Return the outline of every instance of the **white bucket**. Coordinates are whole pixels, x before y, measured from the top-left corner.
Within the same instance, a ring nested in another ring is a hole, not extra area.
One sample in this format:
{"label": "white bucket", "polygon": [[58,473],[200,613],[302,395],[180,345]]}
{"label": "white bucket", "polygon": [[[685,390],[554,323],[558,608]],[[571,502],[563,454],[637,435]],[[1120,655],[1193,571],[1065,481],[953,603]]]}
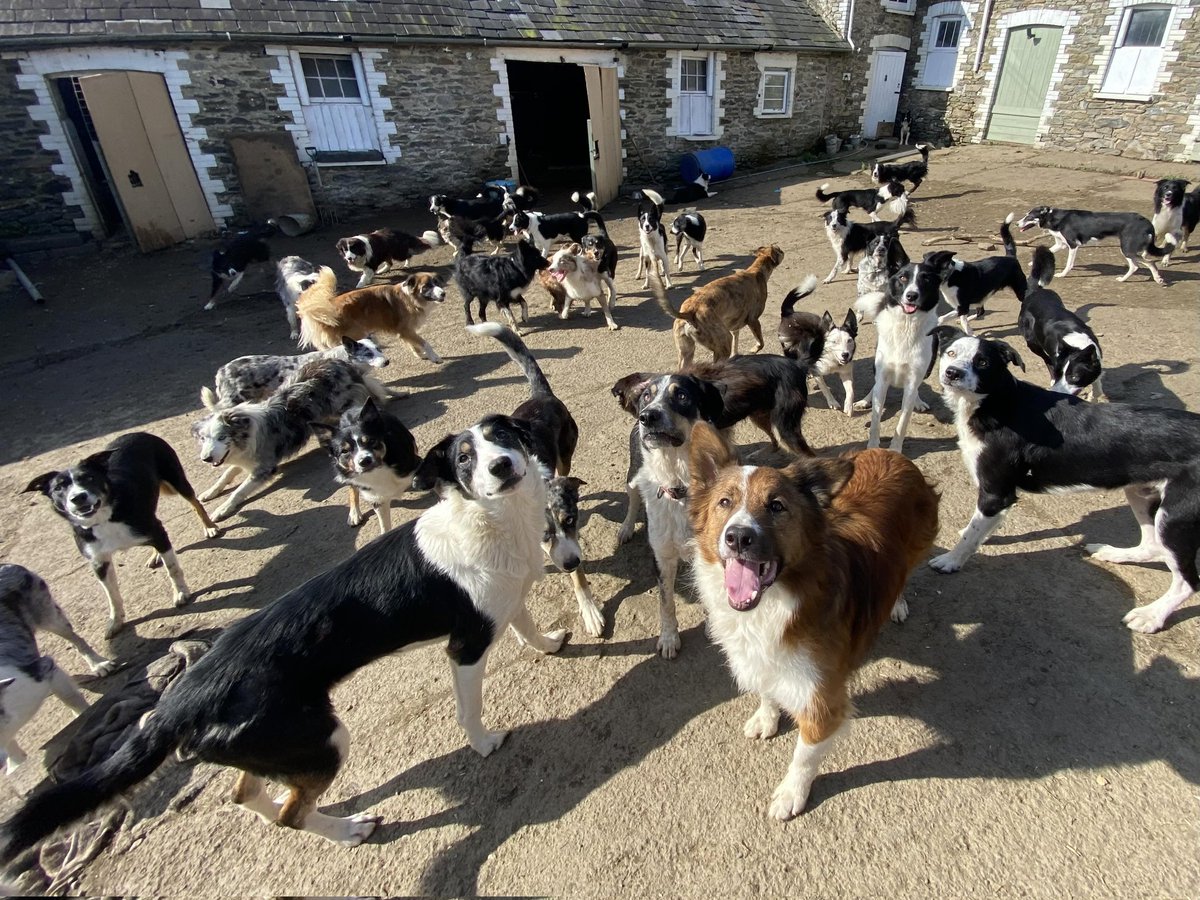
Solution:
{"label": "white bucket", "polygon": [[315,217],[308,214],[298,213],[281,215],[270,219],[269,222],[277,226],[282,233],[289,237],[296,237],[311,231],[315,226]]}

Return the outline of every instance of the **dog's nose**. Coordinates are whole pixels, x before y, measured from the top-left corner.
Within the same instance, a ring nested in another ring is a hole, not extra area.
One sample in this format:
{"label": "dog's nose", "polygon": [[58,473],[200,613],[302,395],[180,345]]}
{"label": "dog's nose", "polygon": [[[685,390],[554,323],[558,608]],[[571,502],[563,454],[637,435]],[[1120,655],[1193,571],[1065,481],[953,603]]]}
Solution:
{"label": "dog's nose", "polygon": [[513,465],[511,459],[505,455],[494,459],[488,464],[488,471],[494,476],[498,478],[508,477],[513,471]]}
{"label": "dog's nose", "polygon": [[740,553],[749,549],[754,545],[756,536],[754,530],[747,526],[729,526],[724,532],[724,543],[731,549]]}
{"label": "dog's nose", "polygon": [[79,507],[87,505],[88,495],[82,493],[71,496],[71,502],[74,506]]}
{"label": "dog's nose", "polygon": [[562,567],[563,571],[569,573],[574,571],[580,566],[580,558],[573,556],[563,560]]}
{"label": "dog's nose", "polygon": [[962,369],[955,367],[948,367],[944,372],[944,378],[949,382],[956,382],[962,379],[965,373]]}

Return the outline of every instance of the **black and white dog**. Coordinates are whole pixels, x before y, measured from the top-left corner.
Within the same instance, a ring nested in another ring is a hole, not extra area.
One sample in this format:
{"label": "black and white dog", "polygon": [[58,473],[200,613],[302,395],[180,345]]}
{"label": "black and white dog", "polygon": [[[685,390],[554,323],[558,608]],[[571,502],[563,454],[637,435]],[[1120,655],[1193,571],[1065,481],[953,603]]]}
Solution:
{"label": "black and white dog", "polygon": [[[639,232],[639,265],[635,277],[643,279],[643,288],[649,287],[650,270],[655,270],[659,273],[666,287],[671,287],[667,249],[667,232],[662,220],[665,202],[661,195],[650,189],[644,189],[638,193],[637,217]],[[648,202],[649,206],[644,205],[643,200]]]}
{"label": "black and white dog", "polygon": [[890,278],[909,263],[910,259],[901,242],[897,232],[885,232],[872,240],[859,262],[857,292],[859,296],[869,293],[886,290]]}
{"label": "black and white dog", "polygon": [[5,756],[6,773],[10,774],[27,758],[16,740],[17,733],[35,714],[49,694],[53,693],[77,714],[88,705],[70,676],[57,665],[53,658],[40,655],[36,638],[37,631],[47,631],[68,641],[84,657],[93,673],[102,677],[112,672],[116,664],[97,653],[73,628],[62,610],[54,600],[46,583],[41,577],[19,565],[1,564],[0,569],[0,748]]}
{"label": "black and white dog", "polygon": [[596,222],[602,231],[607,233],[602,216],[597,212],[591,210],[552,214],[518,210],[513,216],[510,229],[513,233],[530,241],[546,257],[552,252],[555,241],[562,240],[579,243],[588,232],[591,222]]}
{"label": "black and white dog", "polygon": [[547,484],[546,530],[543,537],[543,549],[556,567],[569,575],[586,632],[595,638],[602,633],[603,616],[593,597],[590,586],[581,568],[582,553],[578,540],[578,516],[579,488],[586,482],[568,475],[579,434],[578,426],[566,405],[556,396],[536,361],[522,340],[512,332],[493,322],[468,327],[473,334],[492,337],[500,342],[511,359],[520,367],[530,386],[530,397],[515,408],[511,418],[528,423],[531,439],[531,453],[555,475]]}
{"label": "black and white dog", "polygon": [[[281,387],[291,382],[307,364],[323,359],[337,359],[351,362],[365,373],[366,367],[377,368],[388,366],[389,361],[372,339],[366,338],[356,341],[343,337],[341,345],[333,349],[296,355],[254,355],[235,358],[218,369],[215,376],[215,391],[207,387],[201,389],[202,404],[209,410],[231,407],[239,403],[263,401]],[[378,393],[384,389],[380,386],[374,390]]]}
{"label": "black and white dog", "polygon": [[1077,315],[1067,309],[1059,295],[1047,287],[1053,278],[1055,263],[1053,254],[1046,247],[1036,247],[1034,253],[1029,280],[1029,288],[1021,306],[1019,327],[1029,349],[1044,361],[1049,372],[1051,390],[1076,395],[1090,387],[1092,400],[1103,400],[1102,376],[1102,352],[1096,335]]}
{"label": "black and white dog", "polygon": [[277,232],[275,226],[267,224],[238,232],[226,246],[213,252],[211,263],[211,293],[204,310],[213,309],[220,294],[233,294],[250,266],[256,264],[270,264],[273,254],[267,239]]}
{"label": "black and white dog", "polygon": [[113,557],[119,551],[147,545],[153,548],[149,566],[164,565],[173,587],[174,605],[185,606],[193,598],[166,531],[156,514],[160,493],[177,493],[191,505],[203,526],[205,538],[215,538],[219,532],[190,485],[177,455],[166,442],[152,434],[137,432],[118,437],[102,451],[90,455],[71,468],[43,473],[28,484],[25,492],[40,492],[50,499],[55,512],[70,523],[79,552],[88,560],[108,599],[110,613],[106,636],[111,638],[123,627],[125,619],[123,599],[119,589]]}
{"label": "black and white dog", "polygon": [[439,216],[437,230],[425,232],[422,237],[427,243],[434,244],[444,243],[454,247],[456,256],[473,254],[476,245],[486,240],[493,244],[492,255],[500,252],[502,243],[508,232],[508,219],[510,214],[506,211],[491,219],[473,219],[461,216]]}
{"label": "black and white dog", "polygon": [[857,320],[854,310],[849,308],[842,324],[837,326],[827,310],[821,317],[812,313],[794,311],[795,304],[813,293],[817,284],[817,277],[810,275],[802,283],[787,294],[781,305],[778,334],[783,354],[804,366],[821,391],[830,409],[838,408],[825,380],[828,375],[837,375],[846,393],[842,409],[847,417],[853,414],[854,393],[853,380],[853,358],[856,350]]}
{"label": "black and white dog", "polygon": [[839,269],[848,274],[855,259],[863,254],[874,239],[882,235],[897,233],[902,224],[914,225],[916,221],[914,209],[909,205],[900,217],[893,222],[856,223],[851,221],[846,209],[832,209],[824,214],[826,235],[835,253],[835,264],[823,283],[829,283],[837,276]]}
{"label": "black and white dog", "polygon": [[584,192],[577,191],[572,193],[571,197],[571,201],[579,205],[584,212],[597,210],[598,206],[598,198],[594,191]]}
{"label": "black and white dog", "polygon": [[707,225],[703,215],[694,210],[685,210],[674,219],[671,226],[670,233],[675,236],[676,242],[675,264],[678,272],[682,272],[685,253],[690,251],[697,264],[699,270],[704,270],[703,246],[707,231]]}
{"label": "black and white dog", "polygon": [[1014,217],[1011,213],[999,227],[1006,255],[987,257],[981,260],[969,262],[957,259],[954,251],[938,251],[926,254],[923,263],[937,271],[941,280],[941,294],[953,309],[938,320],[941,324],[957,315],[963,331],[972,334],[968,316],[973,306],[978,308],[977,316],[984,314],[984,302],[991,295],[1005,288],[1011,289],[1019,302],[1024,299],[1027,289],[1027,280],[1016,254],[1016,247],[1009,227]]}
{"label": "black and white dog", "polygon": [[515,302],[520,305],[522,322],[526,322],[528,306],[523,296],[539,271],[548,267],[548,261],[535,247],[522,238],[508,256],[466,256],[459,258],[455,264],[454,278],[463,299],[465,317],[467,326],[474,324],[470,308],[471,301],[478,298],[478,313],[481,320],[486,322],[486,307],[489,302],[496,303],[515,331],[517,326],[509,304]]}
{"label": "black and white dog", "polygon": [[414,475],[421,461],[413,435],[399,418],[378,407],[373,399],[368,399],[361,409],[346,410],[337,428],[317,422],[310,425],[319,442],[331,454],[337,482],[348,486],[350,494],[348,524],[356,528],[363,520],[360,496],[370,504],[379,522],[382,534],[392,529],[390,509],[392,501],[401,497],[411,486]]}
{"label": "black and white dog", "polygon": [[300,331],[296,308],[296,303],[301,293],[317,282],[320,268],[298,256],[288,256],[278,261],[276,269],[276,288],[290,326],[290,339],[299,340]]}
{"label": "black and white dog", "polygon": [[935,330],[940,352],[939,378],[958,430],[960,452],[978,491],[977,507],[955,548],[929,561],[932,568],[943,573],[958,571],[1001,523],[1021,491],[1039,493],[1074,490],[1123,488],[1142,535],[1138,546],[1127,548],[1088,544],[1092,558],[1113,563],[1165,563],[1173,576],[1168,591],[1152,603],[1130,610],[1123,619],[1131,630],[1146,633],[1161,630],[1170,615],[1200,588],[1196,562],[1200,536],[1200,415],[1182,410],[1114,403],[1094,404],[1019,380],[1008,370],[1009,363],[1024,367],[1018,354],[1005,343],[969,336],[943,325]]}
{"label": "black and white dog", "polygon": [[618,252],[615,244],[609,236],[605,229],[598,233],[589,233],[581,239],[580,244],[586,254],[592,257],[598,263],[598,271],[606,274],[611,278],[615,278],[616,267],[618,259]]}
{"label": "black and white dog", "polygon": [[1153,260],[1161,260],[1166,264],[1175,241],[1174,235],[1165,235],[1166,249],[1155,246],[1155,228],[1148,219],[1138,213],[1108,212],[1096,212],[1040,206],[1032,209],[1017,223],[1022,232],[1037,225],[1050,233],[1055,238],[1050,252],[1066,249],[1068,253],[1067,263],[1061,275],[1067,275],[1073,267],[1078,249],[1085,244],[1095,243],[1106,237],[1118,236],[1124,257],[1129,267],[1127,272],[1116,280],[1123,282],[1135,273],[1139,265],[1144,265],[1158,284],[1166,285]]}
{"label": "black and white dog", "polygon": [[[113,754],[78,777],[34,794],[3,827],[0,859],[10,861],[21,851],[148,777],[177,748],[181,757],[239,769],[233,801],[272,824],[307,831],[344,846],[357,846],[372,834],[380,819],[365,813],[338,818],[317,811],[317,804],[348,757],[351,736],[335,715],[329,694],[335,684],[376,659],[401,650],[446,640],[459,721],[473,750],[486,757],[501,745],[507,733],[487,729],[482,722],[483,680],[488,655],[506,629],[543,654],[559,650],[566,630],[540,634],[524,602],[529,589],[542,570],[546,496],[543,474],[531,456],[527,423],[490,415],[459,435],[447,435],[426,455],[415,480],[423,489],[436,488],[441,500],[419,518],[385,534],[344,561],[226,629],[202,658],[188,668]],[[275,779],[289,790],[280,803],[268,797],[263,779]]]}
{"label": "black and white dog", "polygon": [[823,203],[831,203],[834,209],[846,211],[854,207],[861,208],[868,213],[872,222],[880,221],[879,212],[887,207],[892,205],[896,217],[903,215],[908,205],[908,195],[903,185],[896,181],[890,181],[874,189],[847,190],[827,193],[830,184],[824,183],[815,192],[816,199]]}
{"label": "black and white dog", "polygon": [[336,242],[336,250],[350,270],[361,273],[356,288],[365,287],[387,270],[400,267],[406,267],[413,256],[431,249],[430,243],[423,239],[406,233],[383,227],[369,233],[343,237]]}
{"label": "black and white dog", "polygon": [[913,186],[911,190],[915,191],[928,176],[929,144],[919,144],[914,146],[921,156],[921,160],[904,163],[885,164],[876,162],[873,166],[871,176],[873,181],[877,184],[883,185],[894,181],[902,182],[907,181],[911,182]]}
{"label": "black and white dog", "polygon": [[1200,223],[1200,186],[1191,192],[1187,192],[1188,181],[1181,179],[1162,179],[1157,182],[1153,200],[1154,214],[1151,221],[1154,227],[1156,244],[1168,234],[1174,235],[1176,245],[1180,251],[1187,251],[1190,235]]}
{"label": "black and white dog", "polygon": [[679,204],[693,203],[698,200],[709,198],[717,194],[710,189],[711,177],[706,173],[702,172],[691,182],[674,188],[671,193],[670,203]]}
{"label": "black and white dog", "polygon": [[539,192],[531,186],[521,185],[511,192],[505,186],[504,191],[504,206],[508,209],[514,211],[528,211],[536,205],[539,199]]}
{"label": "black and white dog", "polygon": [[452,198],[445,194],[438,194],[430,196],[430,212],[440,217],[461,216],[471,219],[493,219],[504,211],[507,192],[502,188],[491,185],[485,185],[483,191],[475,198]]}

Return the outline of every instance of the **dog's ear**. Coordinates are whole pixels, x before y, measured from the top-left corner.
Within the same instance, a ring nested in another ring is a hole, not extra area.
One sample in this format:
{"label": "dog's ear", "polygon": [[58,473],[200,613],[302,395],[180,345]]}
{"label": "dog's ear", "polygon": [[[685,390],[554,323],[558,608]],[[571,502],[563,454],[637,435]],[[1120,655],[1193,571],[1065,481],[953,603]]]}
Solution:
{"label": "dog's ear", "polygon": [[353,357],[353,354],[357,352],[358,346],[357,342],[343,335],[342,340],[342,345],[346,352]]}
{"label": "dog's ear", "polygon": [[409,275],[400,282],[400,287],[411,294],[415,294],[417,286],[417,275]]}
{"label": "dog's ear", "polygon": [[944,351],[948,347],[956,340],[967,335],[964,332],[954,326],[942,325],[932,329],[928,334],[934,338],[936,355],[940,356]]}
{"label": "dog's ear", "polygon": [[701,418],[709,422],[715,421],[724,411],[724,393],[717,385],[709,381],[697,379],[699,394],[697,406]]}
{"label": "dog's ear", "polygon": [[630,415],[637,416],[637,399],[640,395],[643,385],[654,376],[645,373],[635,372],[621,378],[611,387],[611,393],[617,400],[621,408]]}
{"label": "dog's ear", "polygon": [[358,417],[361,422],[371,422],[378,421],[381,417],[380,411],[373,398],[369,397],[362,406]]}
{"label": "dog's ear", "polygon": [[923,264],[934,269],[940,277],[944,277],[953,266],[955,251],[936,251],[926,254],[923,260]]}
{"label": "dog's ear", "polygon": [[587,482],[580,478],[573,476],[568,476],[566,479],[567,483],[571,485],[575,490],[587,485]]}
{"label": "dog's ear", "polygon": [[691,484],[702,489],[715,480],[720,470],[736,462],[736,454],[718,430],[706,422],[698,422],[693,427],[690,437],[689,457]]}
{"label": "dog's ear", "polygon": [[841,327],[853,337],[857,338],[858,330],[858,322],[857,317],[853,308],[848,308],[846,315]]}
{"label": "dog's ear", "polygon": [[51,471],[42,474],[31,480],[28,484],[22,491],[22,493],[33,492],[41,493],[49,497],[50,485],[53,480],[59,473],[58,471]]}
{"label": "dog's ear", "polygon": [[897,235],[888,244],[887,265],[889,274],[893,274],[910,263],[910,259]]}
{"label": "dog's ear", "polygon": [[834,498],[846,485],[855,470],[853,462],[844,458],[803,458],[791,463],[784,471],[789,478],[801,491],[811,494],[822,507],[828,507]]}
{"label": "dog's ear", "polygon": [[1000,356],[1008,364],[1015,365],[1020,368],[1022,372],[1026,371],[1025,365],[1022,359],[1016,350],[1007,343],[1003,341],[997,340],[993,342],[996,346]]}
{"label": "dog's ear", "polygon": [[438,490],[442,484],[451,483],[457,485],[454,469],[450,456],[452,447],[458,436],[452,434],[448,434],[430,449],[422,460],[414,473],[411,488],[418,491]]}
{"label": "dog's ear", "polygon": [[332,445],[335,438],[338,433],[338,429],[323,423],[317,422],[309,422],[309,428],[321,446],[326,449],[332,451],[333,449]]}
{"label": "dog's ear", "polygon": [[775,265],[779,265],[785,257],[785,254],[781,247],[777,245],[772,245],[769,249],[770,251],[772,261]]}
{"label": "dog's ear", "polygon": [[79,463],[80,469],[90,469],[105,474],[114,450],[103,450],[88,456]]}
{"label": "dog's ear", "polygon": [[827,331],[834,327],[834,321],[828,310],[825,310],[821,318],[822,327]]}

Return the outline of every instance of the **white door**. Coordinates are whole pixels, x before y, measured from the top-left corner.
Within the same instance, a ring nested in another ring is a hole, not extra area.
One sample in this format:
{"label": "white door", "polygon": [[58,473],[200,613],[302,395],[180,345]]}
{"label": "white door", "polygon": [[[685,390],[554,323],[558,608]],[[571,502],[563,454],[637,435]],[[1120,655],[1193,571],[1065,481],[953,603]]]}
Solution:
{"label": "white door", "polygon": [[906,56],[906,52],[901,50],[878,50],[874,53],[867,93],[867,104],[863,124],[863,136],[870,139],[878,136],[880,123],[891,123],[895,121]]}

